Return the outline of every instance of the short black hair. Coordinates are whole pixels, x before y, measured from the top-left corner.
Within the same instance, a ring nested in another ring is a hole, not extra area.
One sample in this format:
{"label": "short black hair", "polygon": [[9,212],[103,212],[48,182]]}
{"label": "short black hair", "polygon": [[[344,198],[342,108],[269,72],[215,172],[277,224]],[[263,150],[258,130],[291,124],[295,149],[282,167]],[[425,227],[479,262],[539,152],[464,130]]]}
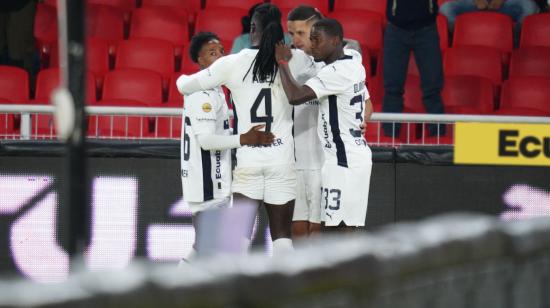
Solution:
{"label": "short black hair", "polygon": [[215,34],[211,32],[199,32],[193,36],[190,43],[189,52],[191,59],[194,63],[198,63],[198,59],[201,48],[207,43],[213,40],[220,40],[218,36]]}
{"label": "short black hair", "polygon": [[311,20],[313,21],[318,20],[323,18],[323,16],[320,12],[320,11],[313,7],[312,6],[300,5],[289,12],[287,18],[288,21],[302,21]]}
{"label": "short black hair", "polygon": [[332,37],[339,37],[341,41],[342,39],[343,41],[343,28],[340,22],[334,19],[329,18],[325,18],[317,21],[313,26],[315,28],[324,32],[328,35]]}

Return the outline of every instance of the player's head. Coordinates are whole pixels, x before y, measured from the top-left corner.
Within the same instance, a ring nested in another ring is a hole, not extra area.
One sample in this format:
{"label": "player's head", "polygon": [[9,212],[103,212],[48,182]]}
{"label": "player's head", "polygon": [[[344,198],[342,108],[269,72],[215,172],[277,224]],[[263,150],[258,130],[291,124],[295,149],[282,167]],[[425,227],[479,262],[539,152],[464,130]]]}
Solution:
{"label": "player's head", "polygon": [[288,12],[287,21],[288,31],[292,39],[292,43],[295,47],[300,49],[309,54],[311,54],[310,32],[312,27],[315,22],[323,18],[322,14],[316,8],[309,6],[301,5]]}
{"label": "player's head", "polygon": [[190,43],[189,52],[191,58],[193,62],[197,63],[201,68],[205,68],[209,66],[216,60],[224,55],[224,50],[221,44],[217,35],[213,33],[209,32],[199,32],[193,36]]}
{"label": "player's head", "polygon": [[277,7],[269,3],[265,3],[257,7],[254,12],[251,23],[250,34],[252,44],[257,46],[259,50],[253,64],[253,80],[260,82],[273,82],[277,72],[278,67],[275,58],[275,47],[277,43],[284,40],[284,32],[281,23],[281,12]]}
{"label": "player's head", "polygon": [[340,23],[334,19],[327,18],[316,21],[313,26],[310,35],[312,56],[319,61],[324,61],[333,54],[341,51],[343,47],[343,29]]}

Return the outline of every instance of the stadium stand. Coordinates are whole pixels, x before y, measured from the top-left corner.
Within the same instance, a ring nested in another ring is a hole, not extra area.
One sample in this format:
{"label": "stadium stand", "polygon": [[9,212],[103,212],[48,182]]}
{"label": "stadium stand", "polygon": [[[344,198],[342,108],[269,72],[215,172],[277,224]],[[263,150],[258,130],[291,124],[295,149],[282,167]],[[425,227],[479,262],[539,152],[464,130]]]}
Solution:
{"label": "stadium stand", "polygon": [[99,103],[104,104],[117,103],[124,101],[138,101],[140,107],[142,102],[151,107],[160,105],[162,101],[161,75],[153,71],[141,69],[117,69],[106,73],[104,81],[102,98]]}
{"label": "stadium stand", "polygon": [[498,93],[499,87],[502,82],[503,75],[502,68],[502,63],[499,50],[489,47],[471,46],[451,47],[445,52],[444,59],[444,71],[446,76],[463,75],[471,75],[489,78],[492,82],[496,92],[494,93]]}
{"label": "stadium stand", "polygon": [[548,99],[550,96],[550,78],[534,77],[516,77],[508,80],[503,83],[499,110],[495,113],[500,114],[531,115],[539,115],[550,116],[550,106]]}
{"label": "stadium stand", "polygon": [[194,28],[194,26],[198,12],[201,10],[202,0],[141,0],[141,6],[144,7],[159,7],[159,6],[163,7],[167,7],[179,9],[184,9],[189,13],[188,18],[190,34]]}
{"label": "stadium stand", "polygon": [[445,113],[450,114],[490,114],[493,110],[494,95],[492,81],[484,77],[470,76],[446,76],[442,94],[443,104],[444,102]]}
{"label": "stadium stand", "polygon": [[[96,93],[100,93],[103,82],[104,75],[109,71],[109,49],[108,45],[104,40],[92,37],[88,37],[86,43],[87,71],[95,76],[96,80]],[[57,43],[52,46],[49,65],[51,67],[59,67],[59,62],[58,45]]]}
{"label": "stadium stand", "polygon": [[342,25],[344,29],[344,36],[356,40],[360,43],[362,49],[368,49],[368,50],[372,59],[378,59],[380,53],[381,53],[383,42],[383,33],[382,18],[378,13],[367,11],[355,11],[351,10],[349,11],[341,10],[330,13],[329,17],[338,20]]}
{"label": "stadium stand", "polygon": [[350,11],[348,10],[363,11],[368,11],[375,12],[381,15],[384,20],[386,19],[386,1],[374,0],[365,0],[361,1],[351,0],[338,0],[334,2],[334,11],[337,12],[341,10]]}
{"label": "stadium stand", "polygon": [[99,4],[112,6],[117,8],[123,11],[124,21],[126,25],[128,25],[131,17],[131,12],[136,6],[136,1],[134,0],[87,0],[88,5],[89,4]]}
{"label": "stadium stand", "polygon": [[52,44],[56,41],[58,36],[57,23],[57,13],[56,8],[42,3],[38,3],[36,9],[36,13],[34,23],[34,30],[33,30],[37,48],[40,54],[41,59],[46,58],[48,54]]}
{"label": "stadium stand", "polygon": [[215,8],[199,12],[195,27],[195,33],[203,31],[209,31],[217,34],[225,50],[230,51],[233,39],[241,34],[242,29],[240,21],[241,17],[248,14],[248,10],[233,8]]}
{"label": "stadium stand", "polygon": [[207,0],[205,6],[205,10],[207,11],[211,9],[228,8],[236,8],[246,10],[248,11],[252,6],[256,4],[261,3],[267,2],[268,1],[258,0],[234,0],[230,1],[224,0]]}
{"label": "stadium stand", "polygon": [[109,46],[109,54],[114,56],[116,51],[116,47],[120,41],[124,39],[124,12],[118,8],[112,6],[96,4],[96,5],[87,5],[86,22],[87,36],[99,38],[105,40]]}
{"label": "stadium stand", "polygon": [[10,66],[0,65],[0,101],[5,102],[9,101],[10,102],[24,103],[28,102],[30,93],[29,86],[29,78],[28,74],[24,69],[16,67]]}
{"label": "stadium stand", "polygon": [[174,46],[165,40],[138,38],[134,39],[123,41],[118,45],[115,65],[115,69],[125,69],[130,68],[151,70],[151,71],[159,73],[163,79],[163,89],[168,89],[168,82],[175,70]]}
{"label": "stadium stand", "polygon": [[525,47],[536,46],[543,46],[550,47],[550,35],[548,35],[550,32],[550,13],[544,13],[542,14],[538,14],[527,16],[524,20],[522,24],[520,43],[521,48]]}
{"label": "stadium stand", "polygon": [[299,4],[304,5],[312,6],[318,9],[322,14],[326,16],[329,12],[329,1],[325,0],[307,0],[299,1],[299,3],[293,0],[271,0],[270,2],[275,5],[279,7],[282,11],[282,9],[287,9],[289,10],[293,8]]}
{"label": "stadium stand", "polygon": [[177,57],[181,57],[181,53],[184,45],[189,41],[188,16],[187,10],[178,8],[160,7],[145,7],[133,11],[130,27],[130,39],[139,38],[148,38],[161,39],[170,42],[175,46],[174,53]]}
{"label": "stadium stand", "polygon": [[546,47],[523,47],[513,51],[510,64],[510,69],[509,74],[510,78],[525,76],[537,76],[550,78],[550,46]]}
{"label": "stadium stand", "polygon": [[462,46],[483,46],[495,48],[502,52],[503,63],[507,64],[509,60],[510,54],[513,48],[513,22],[510,16],[504,14],[493,12],[472,12],[458,15],[457,15],[453,38],[453,47]]}

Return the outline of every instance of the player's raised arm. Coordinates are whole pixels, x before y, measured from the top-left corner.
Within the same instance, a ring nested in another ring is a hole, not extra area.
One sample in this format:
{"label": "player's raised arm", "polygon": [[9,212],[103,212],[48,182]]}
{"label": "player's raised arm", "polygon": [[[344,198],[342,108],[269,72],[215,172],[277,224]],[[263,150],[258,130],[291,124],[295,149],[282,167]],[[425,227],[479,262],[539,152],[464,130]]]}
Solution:
{"label": "player's raised arm", "polygon": [[181,75],[176,82],[177,87],[180,93],[187,95],[199,91],[211,89],[219,86],[225,83],[230,73],[234,58],[232,54],[228,56],[225,56],[218,59],[208,67],[192,75]]}
{"label": "player's raised arm", "polygon": [[276,47],[275,57],[279,67],[282,85],[290,104],[294,105],[298,105],[306,102],[316,98],[316,94],[307,86],[300,86],[297,82],[292,75],[288,66],[288,62],[292,58],[292,54],[290,48],[283,43],[279,43]]}

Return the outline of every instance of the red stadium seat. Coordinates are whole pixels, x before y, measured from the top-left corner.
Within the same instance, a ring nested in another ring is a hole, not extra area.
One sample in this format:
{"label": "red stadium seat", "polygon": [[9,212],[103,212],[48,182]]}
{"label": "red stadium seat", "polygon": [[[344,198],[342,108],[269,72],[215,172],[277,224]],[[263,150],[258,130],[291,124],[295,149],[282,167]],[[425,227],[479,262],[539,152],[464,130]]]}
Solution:
{"label": "red stadium seat", "polygon": [[504,14],[493,12],[473,12],[459,15],[456,19],[453,41],[453,47],[458,46],[483,46],[496,48],[503,53],[503,62],[508,63],[509,55],[513,48],[513,21],[511,17]]}
{"label": "red stadium seat", "polygon": [[[102,85],[104,75],[108,72],[109,68],[109,47],[105,41],[94,37],[88,37],[86,43],[87,71],[91,73],[95,76],[98,89],[96,91],[100,89]],[[58,45],[54,44],[52,48],[50,59],[50,67],[58,67],[59,65]]]}
{"label": "red stadium seat", "polygon": [[242,33],[242,27],[240,21],[242,16],[248,15],[248,11],[243,9],[220,8],[218,9],[211,9],[207,11],[202,11],[198,13],[195,29],[195,33],[203,31],[208,31],[216,33],[219,37],[225,49],[226,50],[230,50],[234,39]]}
{"label": "red stadium seat", "polygon": [[230,1],[224,0],[208,0],[206,1],[205,10],[208,10],[207,11],[211,9],[222,8],[236,8],[246,10],[248,11],[250,8],[256,4],[266,2],[262,0],[234,0]]}
{"label": "red stadium seat", "polygon": [[488,47],[470,46],[464,46],[462,47],[449,48],[445,53],[444,58],[444,67],[445,75],[471,75],[489,78],[497,90],[502,81],[502,64],[499,51],[493,48]]}
{"label": "red stadium seat", "polygon": [[510,64],[510,77],[533,76],[537,76],[550,78],[550,46],[548,47],[525,47],[513,51]]}
{"label": "red stadium seat", "polygon": [[334,4],[334,11],[346,10],[365,11],[370,11],[378,13],[385,19],[386,15],[386,1],[376,0],[364,0],[360,1],[354,0],[336,0]]}
{"label": "red stadium seat", "polygon": [[449,46],[449,36],[448,23],[447,18],[443,15],[439,14],[436,19],[436,23],[438,31],[440,43],[440,47],[443,51],[447,49]]}
{"label": "red stadium seat", "polygon": [[57,17],[57,12],[55,7],[50,6],[46,4],[38,3],[36,9],[33,32],[36,40],[36,44],[42,57],[44,54],[48,54],[52,43],[56,41],[58,36]]}
{"label": "red stadium seat", "polygon": [[[39,104],[47,104],[50,102],[50,98],[52,91],[56,89],[60,84],[60,72],[59,68],[50,68],[39,71],[37,77],[35,93],[35,97],[32,103]],[[87,91],[86,99],[87,103],[96,103],[96,92],[95,77],[89,72],[86,76],[86,89],[94,89],[91,91]]]}
{"label": "red stadium seat", "polygon": [[150,106],[157,106],[161,104],[162,98],[161,76],[153,71],[137,69],[122,69],[109,72],[105,75],[103,87],[103,94],[101,102],[103,105],[111,101],[135,101],[144,103]]}
{"label": "red stadium seat", "polygon": [[191,74],[200,71],[200,67],[197,63],[193,62],[189,54],[189,48],[188,50],[188,45],[184,50],[182,56],[181,73],[187,74]]}
{"label": "red stadium seat", "polygon": [[147,69],[159,73],[167,85],[168,81],[175,71],[175,62],[173,45],[167,41],[155,39],[133,39],[131,40],[123,41],[118,45],[115,69],[126,69],[130,68],[137,69]]}
{"label": "red stadium seat", "polygon": [[182,74],[178,73],[177,73],[172,76],[170,83],[168,95],[168,103],[176,105],[179,104],[179,105],[183,106],[183,95],[179,92],[177,88],[176,83],[177,78]]}
{"label": "red stadium seat", "polygon": [[[60,83],[60,73],[59,68],[51,68],[49,69],[41,70],[37,76],[36,91],[35,98],[32,102],[36,104],[49,104],[52,91],[58,87]],[[38,136],[54,137],[55,133],[53,118],[50,114],[38,114],[32,116],[31,125],[32,123],[31,134]],[[94,89],[91,91],[87,91],[86,98],[86,104],[92,104],[96,102],[95,83],[95,77],[91,74],[86,74],[86,89]]]}
{"label": "red stadium seat", "polygon": [[118,43],[124,39],[124,28],[123,11],[115,7],[107,5],[101,5],[88,5],[87,8],[86,18],[87,36],[99,38],[104,40],[109,44],[110,50],[110,54],[114,55]]}
{"label": "red stadium seat", "polygon": [[[189,15],[188,20],[190,26],[195,24],[196,16],[201,9],[201,0],[141,0],[142,7],[168,7],[178,9],[183,9],[187,11]],[[191,30],[194,28],[190,28]]]}
{"label": "red stadium seat", "polygon": [[543,46],[550,47],[550,13],[545,13],[543,14],[536,14],[527,16],[522,22],[522,26],[520,44],[520,48],[531,46]]}
{"label": "red stadium seat", "polygon": [[[160,116],[155,118],[155,128],[152,135],[156,137],[165,138],[179,139],[181,137],[182,121],[181,116],[177,117],[172,117]],[[178,108],[182,110],[183,106],[181,100],[178,102],[171,102],[161,105],[161,107],[172,108]]]}
{"label": "red stadium seat", "polygon": [[312,6],[318,9],[322,14],[326,16],[328,14],[329,10],[329,1],[327,0],[303,0],[298,2],[293,0],[271,0],[270,2],[275,5],[281,9],[291,9],[297,6],[298,5],[303,5]]}
{"label": "red stadium seat", "polygon": [[131,12],[136,6],[136,1],[134,0],[87,0],[88,5],[89,4],[99,4],[112,6],[117,8],[123,11],[124,19],[124,23],[128,24],[130,20]]}
{"label": "red stadium seat", "polygon": [[2,98],[2,102],[7,101],[17,103],[23,103],[28,102],[29,98],[29,77],[27,72],[23,69],[17,67],[9,66],[5,66],[1,65],[0,68],[0,97]]}
{"label": "red stadium seat", "polygon": [[175,54],[179,56],[184,45],[189,41],[188,20],[188,14],[186,10],[182,9],[163,7],[148,7],[134,10],[130,27],[130,38],[152,38],[165,40],[177,47]]}
{"label": "red stadium seat", "polygon": [[445,113],[452,114],[488,114],[492,112],[494,108],[494,95],[492,82],[487,78],[472,76],[446,76],[444,86],[442,93],[441,92],[445,110]]}
{"label": "red stadium seat", "polygon": [[377,13],[366,11],[346,11],[342,10],[340,11],[336,11],[330,14],[329,17],[336,19],[342,24],[344,31],[344,37],[355,39],[360,43],[362,48],[367,48],[369,51],[372,58],[377,59],[380,53],[383,44],[382,33],[382,17]]}
{"label": "red stadium seat", "polygon": [[516,78],[512,78],[504,82],[502,89],[499,111],[516,111],[516,115],[531,115],[530,110],[539,111],[545,113],[548,117],[550,114],[550,102],[548,98],[550,97],[550,78],[534,77],[518,77]]}

